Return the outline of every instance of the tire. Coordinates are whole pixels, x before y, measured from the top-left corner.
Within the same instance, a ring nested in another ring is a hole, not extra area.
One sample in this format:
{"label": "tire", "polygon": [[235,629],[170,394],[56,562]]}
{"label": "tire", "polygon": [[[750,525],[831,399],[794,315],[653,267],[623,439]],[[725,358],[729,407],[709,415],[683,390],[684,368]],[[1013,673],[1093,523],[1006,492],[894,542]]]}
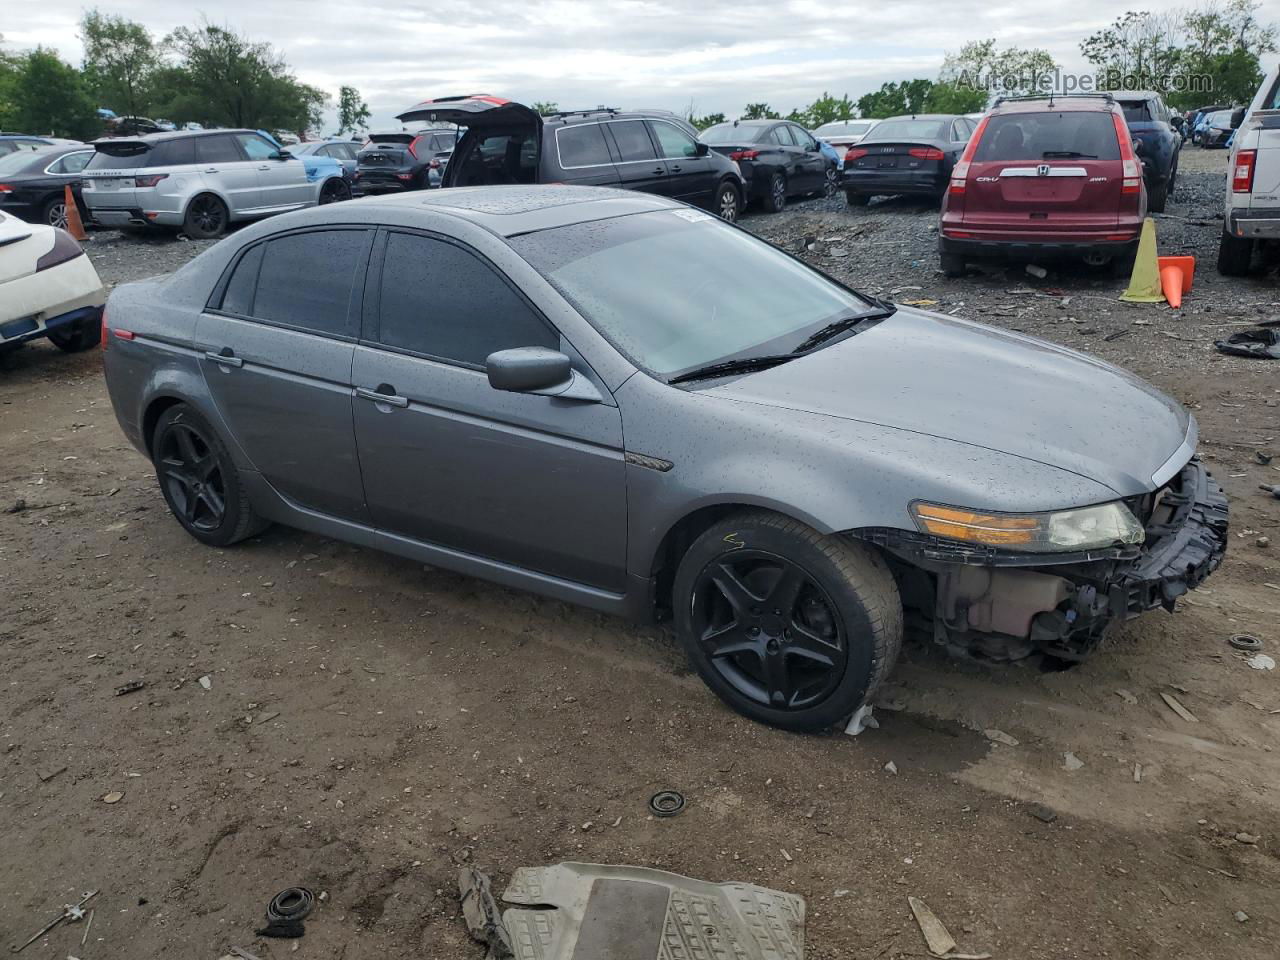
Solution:
{"label": "tire", "polygon": [[695,540],[678,566],[673,589],[676,630],[694,668],[714,693],[733,709],[754,720],[788,730],[821,730],[843,721],[867,699],[890,672],[901,645],[904,615],[896,584],[883,559],[869,547],[837,536],[826,536],[793,519],[767,512],[742,512],[715,524]]}
{"label": "tire", "polygon": [[768,188],[762,200],[763,209],[771,213],[781,212],[786,207],[787,193],[787,185],[785,175],[777,171],[770,178]]}
{"label": "tire", "polygon": [[1241,277],[1248,275],[1253,249],[1253,239],[1236,237],[1226,231],[1225,226],[1221,236],[1217,262],[1217,268],[1220,274],[1226,276]]}
{"label": "tire", "polygon": [[845,193],[847,204],[851,206],[865,207],[869,204],[871,197],[868,195],[857,193],[847,189]]}
{"label": "tire", "polygon": [[51,342],[60,349],[69,353],[87,350],[100,344],[102,332],[100,319],[91,321],[82,321],[65,330],[50,330],[48,336]]}
{"label": "tire", "polygon": [[1151,186],[1148,191],[1148,211],[1154,213],[1161,213],[1165,211],[1170,183],[1166,180],[1157,184]]}
{"label": "tire", "polygon": [[189,202],[183,224],[183,232],[192,239],[200,240],[215,239],[225,233],[229,219],[227,207],[219,198],[211,194],[199,194]]}
{"label": "tire", "polygon": [[824,198],[829,199],[833,199],[839,190],[838,176],[837,172],[833,167],[826,170],[824,183],[823,194]]}
{"label": "tire", "polygon": [[949,278],[958,278],[964,276],[966,269],[966,264],[964,259],[959,255],[947,253],[940,253],[940,266],[945,276]]}
{"label": "tire", "polygon": [[43,205],[41,213],[41,223],[61,229],[67,229],[67,210],[64,197],[58,196],[50,199]]}
{"label": "tire", "polygon": [[319,205],[350,200],[352,195],[349,187],[344,180],[335,177],[328,180],[322,185],[318,200]]}
{"label": "tire", "polygon": [[742,196],[737,186],[729,180],[724,180],[719,185],[715,194],[712,211],[727,222],[736,222],[742,209]]}
{"label": "tire", "polygon": [[151,438],[152,459],[164,498],[174,516],[189,534],[204,544],[219,547],[229,546],[264,529],[268,524],[256,515],[239,474],[225,445],[207,421],[190,405],[179,403],[168,408],[161,414]]}

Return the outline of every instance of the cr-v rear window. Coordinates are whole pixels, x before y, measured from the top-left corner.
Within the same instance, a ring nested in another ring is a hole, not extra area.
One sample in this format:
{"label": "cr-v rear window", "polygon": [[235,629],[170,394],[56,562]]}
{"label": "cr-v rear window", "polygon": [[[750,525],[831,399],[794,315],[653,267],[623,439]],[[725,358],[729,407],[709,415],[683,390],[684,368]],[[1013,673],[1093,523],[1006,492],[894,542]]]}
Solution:
{"label": "cr-v rear window", "polygon": [[95,153],[86,166],[85,170],[102,169],[135,169],[151,165],[150,150],[147,144],[133,142],[114,144],[108,143],[96,145]]}
{"label": "cr-v rear window", "polygon": [[1079,159],[1120,160],[1119,147],[1112,114],[1099,112],[1011,113],[990,118],[973,158],[975,162],[994,161],[1039,161],[1049,159]]}

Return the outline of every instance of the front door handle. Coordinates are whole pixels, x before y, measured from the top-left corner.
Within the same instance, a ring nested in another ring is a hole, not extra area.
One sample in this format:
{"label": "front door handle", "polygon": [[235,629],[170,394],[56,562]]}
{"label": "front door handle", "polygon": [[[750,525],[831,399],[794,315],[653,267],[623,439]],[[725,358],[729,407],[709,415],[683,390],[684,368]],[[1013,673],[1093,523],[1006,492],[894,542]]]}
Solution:
{"label": "front door handle", "polygon": [[356,388],[356,396],[380,404],[401,408],[407,408],[410,400],[396,394],[394,387],[386,384],[380,384],[376,390],[359,387]]}
{"label": "front door handle", "polygon": [[205,358],[222,366],[239,368],[243,366],[244,360],[233,355],[229,348],[223,348],[223,352],[205,351]]}
{"label": "front door handle", "polygon": [[203,172],[207,174],[214,174],[219,172],[217,167],[211,167],[210,168],[206,168]]}
{"label": "front door handle", "polygon": [[261,171],[266,171],[271,169],[270,165],[264,164],[256,168]]}

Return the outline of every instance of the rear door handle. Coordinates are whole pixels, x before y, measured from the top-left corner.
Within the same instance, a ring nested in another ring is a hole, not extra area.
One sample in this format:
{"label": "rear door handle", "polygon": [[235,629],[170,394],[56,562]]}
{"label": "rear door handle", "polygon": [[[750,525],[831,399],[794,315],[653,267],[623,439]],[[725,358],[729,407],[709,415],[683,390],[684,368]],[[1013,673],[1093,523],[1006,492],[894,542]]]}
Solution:
{"label": "rear door handle", "polygon": [[223,366],[239,368],[244,364],[243,359],[237,357],[232,354],[228,348],[224,348],[225,352],[205,351],[205,358]]}
{"label": "rear door handle", "polygon": [[214,174],[219,172],[217,167],[206,168],[203,172],[209,174]]}
{"label": "rear door handle", "polygon": [[659,175],[664,174],[666,171],[665,167],[659,166],[654,169],[654,174]]}
{"label": "rear door handle", "polygon": [[356,396],[380,404],[401,408],[407,408],[410,400],[396,394],[394,387],[382,383],[377,390],[356,387]]}
{"label": "rear door handle", "polygon": [[265,165],[260,165],[257,169],[261,171],[266,171],[271,169],[270,165],[264,164]]}

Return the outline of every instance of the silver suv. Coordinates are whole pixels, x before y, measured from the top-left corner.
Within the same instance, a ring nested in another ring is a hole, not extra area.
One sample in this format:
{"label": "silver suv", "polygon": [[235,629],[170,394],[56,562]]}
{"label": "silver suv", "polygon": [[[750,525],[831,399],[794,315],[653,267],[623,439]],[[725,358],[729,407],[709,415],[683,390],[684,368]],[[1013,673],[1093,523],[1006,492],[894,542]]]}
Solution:
{"label": "silver suv", "polygon": [[164,133],[132,138],[107,139],[94,143],[96,153],[83,171],[82,196],[93,220],[103,226],[164,226],[181,228],[192,239],[209,239],[222,235],[230,222],[252,219],[303,208],[349,195],[339,167],[331,174],[310,179],[304,162],[281,149],[259,133],[251,130],[219,130],[213,131]]}

